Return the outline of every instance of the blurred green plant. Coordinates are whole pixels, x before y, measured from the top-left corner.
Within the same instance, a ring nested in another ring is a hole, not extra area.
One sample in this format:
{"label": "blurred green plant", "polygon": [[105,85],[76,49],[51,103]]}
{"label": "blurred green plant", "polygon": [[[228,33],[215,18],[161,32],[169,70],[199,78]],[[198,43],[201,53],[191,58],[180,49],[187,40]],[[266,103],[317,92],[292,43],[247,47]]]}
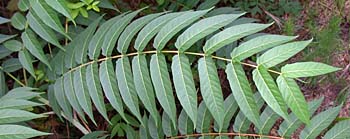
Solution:
{"label": "blurred green plant", "polygon": [[310,30],[313,37],[314,35],[315,42],[308,50],[306,53],[305,60],[312,60],[315,58],[319,58],[323,61],[329,64],[332,57],[331,57],[333,52],[339,51],[342,47],[339,47],[340,43],[340,25],[343,19],[341,17],[337,16],[333,16],[330,20],[328,24],[324,28],[320,28],[317,24],[316,21],[309,20],[308,24],[307,22],[307,26]]}
{"label": "blurred green plant", "polygon": [[253,15],[260,14],[264,14],[262,9],[263,9],[274,15],[278,17],[280,17],[285,14],[296,15],[300,12],[302,8],[300,2],[296,0],[242,0],[230,0],[230,1],[234,6],[235,7],[240,7],[241,9],[250,13]]}
{"label": "blurred green plant", "polygon": [[284,22],[283,31],[285,35],[295,35],[296,28],[295,21],[296,19],[292,16],[290,17]]}
{"label": "blurred green plant", "polygon": [[91,0],[82,0],[79,2],[74,2],[76,3],[71,2],[67,2],[67,6],[70,10],[71,8],[71,14],[74,20],[79,14],[79,13],[84,17],[88,18],[88,12],[86,11],[93,10],[97,12],[100,12],[100,7],[99,9],[98,5],[100,2],[101,1]]}

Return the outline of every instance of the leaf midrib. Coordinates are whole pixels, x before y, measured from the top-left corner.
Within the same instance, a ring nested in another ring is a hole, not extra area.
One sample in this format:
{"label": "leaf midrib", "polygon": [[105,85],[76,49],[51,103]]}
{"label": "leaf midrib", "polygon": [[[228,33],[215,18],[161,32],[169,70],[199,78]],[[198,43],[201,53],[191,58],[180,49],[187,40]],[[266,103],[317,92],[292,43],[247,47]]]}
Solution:
{"label": "leaf midrib", "polygon": [[313,69],[309,69],[301,70],[302,69],[296,70],[291,70],[286,72],[282,72],[285,74],[299,72],[314,72],[323,71],[327,71],[330,69],[317,69],[311,68]]}

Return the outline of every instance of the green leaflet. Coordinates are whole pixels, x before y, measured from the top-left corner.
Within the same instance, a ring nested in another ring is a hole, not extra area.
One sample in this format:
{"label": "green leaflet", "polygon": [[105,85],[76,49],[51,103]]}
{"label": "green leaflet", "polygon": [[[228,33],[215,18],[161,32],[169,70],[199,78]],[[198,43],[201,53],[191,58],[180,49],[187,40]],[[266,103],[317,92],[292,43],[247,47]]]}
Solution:
{"label": "green leaflet", "polygon": [[6,18],[4,18],[0,16],[0,25],[6,23],[10,22],[12,21]]}
{"label": "green leaflet", "polygon": [[35,97],[37,97],[42,93],[33,92],[35,89],[28,87],[19,87],[15,88],[11,90],[4,96],[0,98],[0,100],[11,99],[27,99],[25,100],[31,99]]}
{"label": "green leaflet", "polygon": [[[250,127],[251,123],[249,119],[244,115],[242,111],[240,111],[236,117],[234,121],[233,127],[234,131],[244,133],[248,133],[248,131]],[[260,92],[259,94],[258,92],[254,94],[254,98],[257,103],[257,104],[259,111],[264,105],[264,101],[260,94]],[[240,136],[239,138],[245,138]]]}
{"label": "green leaflet", "polygon": [[34,12],[28,12],[27,16],[28,23],[31,29],[42,38],[48,42],[56,46],[64,51],[66,50],[60,45],[60,44],[57,39],[57,37],[54,31],[46,25],[40,19]]}
{"label": "green leaflet", "polygon": [[152,46],[158,50],[162,50],[170,39],[176,35],[176,33],[177,33],[204,15],[209,11],[212,9],[208,9],[208,10],[197,11],[193,12],[194,11],[189,11],[169,21],[168,23],[164,25],[155,38]]}
{"label": "green leaflet", "polygon": [[89,27],[78,35],[78,36],[74,37],[76,38],[66,46],[67,51],[66,51],[64,60],[65,64],[65,67],[70,68],[71,68],[77,65],[77,63],[82,63],[86,61],[87,61],[86,55],[87,53],[87,46],[92,37],[94,30],[95,32],[96,27],[101,19],[102,19],[102,16],[99,17],[99,18],[89,25]]}
{"label": "green leaflet", "polygon": [[44,105],[39,103],[28,101],[29,100],[15,99],[7,99],[5,100],[0,101],[0,109],[27,109],[32,107]]}
{"label": "green leaflet", "polygon": [[[234,130],[234,131],[242,133],[247,133],[250,127],[251,123],[245,116],[242,112],[239,112],[235,119],[233,126]],[[244,138],[242,137],[237,137],[240,138]]]}
{"label": "green leaflet", "polygon": [[[229,136],[219,135],[221,136],[216,136],[215,139],[230,139]],[[233,138],[235,139],[240,137],[242,136],[237,136],[235,137]],[[202,138],[201,137],[201,139],[202,139]]]}
{"label": "green leaflet", "polygon": [[160,104],[171,120],[173,124],[174,127],[176,127],[176,109],[175,102],[173,94],[171,82],[166,62],[165,57],[162,53],[158,53],[153,55],[152,55],[150,63],[150,69],[151,73],[151,77],[154,87],[156,94],[156,96]]}
{"label": "green leaflet", "polygon": [[111,60],[109,60],[102,62],[100,65],[99,71],[99,75],[104,92],[106,97],[109,101],[114,109],[116,109],[119,114],[123,119],[127,121],[127,120],[125,117],[124,111],[123,104],[118,87],[117,81],[116,74],[114,71],[114,69],[113,64]]}
{"label": "green leaflet", "polygon": [[211,57],[209,57],[205,56],[205,57],[199,59],[198,64],[198,68],[200,83],[200,88],[203,99],[207,107],[211,113],[215,121],[218,123],[220,131],[222,130],[223,123],[224,117],[224,107],[223,103],[224,103],[221,86],[220,83],[218,76],[217,69],[215,64]]}
{"label": "green leaflet", "polygon": [[[295,131],[299,128],[302,123],[295,115],[296,114],[292,113],[290,115],[289,113],[289,118],[287,118],[291,121],[283,121],[279,127],[278,133],[282,136],[280,137],[290,137],[293,133]],[[308,105],[309,110],[310,114],[313,114],[321,104],[324,98],[323,96],[322,98],[309,102]]]}
{"label": "green leaflet", "polygon": [[[233,48],[237,47],[238,42],[236,41],[234,42],[233,42],[221,48],[215,52],[215,55],[221,57],[231,59],[230,53],[233,49]],[[222,61],[221,61],[217,64],[221,66],[219,67],[222,68],[225,66],[226,62]],[[222,64],[219,64],[220,63]]]}
{"label": "green leaflet", "polygon": [[4,96],[7,91],[8,90],[7,85],[5,78],[4,72],[1,70],[0,71],[0,98],[1,96],[2,98],[3,94]]}
{"label": "green leaflet", "polygon": [[107,132],[105,131],[93,131],[81,137],[80,139],[104,139],[107,137],[103,136],[101,135],[103,135]]}
{"label": "green leaflet", "polygon": [[63,61],[65,54],[65,52],[61,51],[59,51],[52,59],[50,64],[53,66],[53,69],[57,75],[61,75],[65,73],[68,69],[65,67],[64,60]]}
{"label": "green leaflet", "polygon": [[260,127],[258,127],[259,131],[258,130],[259,134],[267,135],[269,134],[271,129],[275,123],[276,121],[279,117],[279,115],[274,112],[268,105],[261,114],[260,116],[260,120],[262,123]]}
{"label": "green leaflet", "polygon": [[163,111],[162,118],[162,125],[163,131],[166,136],[167,137],[176,136],[177,134],[177,129],[175,128],[174,127],[171,120],[168,115],[169,114],[167,114],[164,112]]}
{"label": "green leaflet", "polygon": [[11,17],[11,25],[15,28],[19,30],[23,30],[25,28],[26,24],[26,20],[25,18],[21,13],[17,12]]}
{"label": "green leaflet", "polygon": [[139,51],[143,51],[150,41],[161,29],[166,23],[172,19],[181,15],[185,13],[183,12],[177,12],[175,13],[171,13],[163,15],[153,20],[144,27],[142,29],[138,34],[137,39],[136,37],[134,48]]}
{"label": "green leaflet", "polygon": [[119,20],[115,22],[115,23],[111,25],[111,28],[107,31],[105,36],[104,39],[102,47],[102,54],[105,56],[110,56],[115,46],[116,42],[119,37],[119,36],[124,29],[131,20],[140,12],[146,8],[147,7],[143,8],[128,14],[124,16]]}
{"label": "green leaflet", "polygon": [[71,15],[71,11],[67,6],[67,2],[64,0],[45,0],[46,3],[52,8],[66,17],[70,20],[75,24],[76,24],[73,17]]}
{"label": "green leaflet", "polygon": [[125,54],[127,51],[129,47],[130,43],[137,32],[141,30],[144,25],[145,25],[155,18],[165,13],[163,12],[164,13],[149,14],[151,15],[144,16],[134,21],[129,25],[128,25],[120,36],[118,40],[118,44],[117,49],[119,53]]}
{"label": "green leaflet", "polygon": [[[75,67],[78,64],[75,61],[75,53],[74,55],[75,51],[75,43],[76,43],[78,42],[74,40],[77,40],[77,38],[76,38],[66,46],[66,52],[64,54],[64,67],[68,68],[67,69]],[[79,34],[78,38],[79,36],[83,36]]]}
{"label": "green leaflet", "polygon": [[23,50],[18,53],[18,57],[20,62],[25,69],[35,78],[36,77],[35,74],[32,62],[32,59],[30,55],[27,50],[23,49],[25,50]]}
{"label": "green leaflet", "polygon": [[264,29],[268,27],[273,24],[262,24],[250,23],[246,23],[248,24],[244,24],[233,26],[222,31],[216,34],[206,41],[205,45],[203,48],[204,52],[208,55],[212,54],[213,53],[222,47],[235,41],[241,38],[251,34],[255,33]]}
{"label": "green leaflet", "polygon": [[[225,27],[231,27],[237,25],[243,24],[250,23],[258,22],[259,20],[252,18],[251,18],[244,17],[240,18],[234,21]],[[251,35],[246,37],[245,39],[247,40],[251,37],[259,34],[265,34],[263,33],[255,33],[257,34],[253,34]]]}
{"label": "green leaflet", "polygon": [[207,9],[214,6],[221,1],[219,0],[205,0],[204,2],[199,5],[197,9],[199,10],[203,9]]}
{"label": "green leaflet", "polygon": [[261,126],[259,118],[259,110],[254,99],[253,93],[250,86],[249,82],[242,67],[240,63],[232,63],[232,62],[227,65],[226,71],[227,77],[229,81],[232,92],[233,95],[236,100],[237,101],[241,111],[245,114],[244,115],[258,127],[260,127]]}
{"label": "green leaflet", "polygon": [[85,77],[86,73],[86,69],[85,68],[81,68],[74,72],[73,86],[74,84],[74,90],[77,100],[79,104],[82,108],[85,113],[87,114],[94,124],[96,124],[96,123],[93,116],[91,100],[88,93],[88,88],[87,86]]}
{"label": "green leaflet", "polygon": [[287,108],[282,96],[278,89],[277,85],[276,84],[271,76],[268,72],[266,68],[262,66],[258,66],[253,72],[253,78],[254,82],[262,97],[271,108],[274,111],[279,115],[283,117],[285,120],[289,120],[287,118]]}
{"label": "green leaflet", "polygon": [[0,125],[0,138],[5,139],[19,139],[30,138],[34,137],[41,136],[49,135],[51,133],[47,133],[35,130],[24,126],[16,125]]}
{"label": "green leaflet", "polygon": [[197,114],[197,94],[195,86],[191,69],[191,64],[190,66],[189,60],[186,55],[182,54],[178,54],[180,55],[175,55],[173,58],[171,67],[172,71],[174,85],[176,90],[176,94],[184,110],[190,118],[194,124],[194,128],[196,128]]}
{"label": "green leaflet", "polygon": [[131,70],[130,63],[128,57],[123,57],[119,59],[118,59],[116,63],[116,75],[118,83],[118,85],[122,98],[124,101],[124,102],[129,109],[137,118],[141,123],[143,125],[146,123],[143,123],[139,108],[139,105],[136,91],[135,86],[133,80],[133,76]]}
{"label": "green leaflet", "polygon": [[[232,122],[230,122],[233,117],[235,114],[238,108],[237,102],[236,101],[233,95],[231,94],[225,99],[224,104],[224,110],[225,112],[224,117],[225,115],[224,120],[224,122],[222,132],[227,132],[227,130],[229,127],[231,123]],[[214,127],[215,131],[219,131],[219,126],[215,121]]]}
{"label": "green leaflet", "polygon": [[10,39],[15,37],[16,36],[18,35],[8,35],[0,34],[0,44]]}
{"label": "green leaflet", "polygon": [[[153,118],[149,118],[148,121],[148,127],[150,136],[154,139],[159,139],[164,138],[164,136],[161,125],[160,116],[156,116],[159,118],[155,120],[157,120],[156,122]],[[159,125],[155,124],[158,123],[159,123]]]}
{"label": "green leaflet", "polygon": [[281,70],[282,73],[284,77],[294,78],[305,77],[315,76],[337,71],[341,69],[342,68],[337,68],[330,66],[326,64],[314,62],[297,62],[299,63],[288,64],[282,67]]}
{"label": "green leaflet", "polygon": [[85,117],[81,107],[79,104],[78,100],[76,99],[78,99],[75,94],[76,94],[74,90],[73,79],[73,73],[69,72],[71,73],[67,73],[63,76],[64,88],[64,92],[68,101],[72,107],[77,113],[81,117],[84,119],[86,119],[83,117]]}
{"label": "green leaflet", "polygon": [[45,64],[51,69],[51,67],[49,63],[45,54],[44,53],[40,43],[39,42],[34,34],[30,29],[26,29],[26,31],[22,33],[21,37],[24,45],[27,50],[29,50],[30,53],[37,58],[42,62]]}
{"label": "green leaflet", "polygon": [[209,133],[210,129],[211,122],[213,117],[212,116],[210,113],[210,112],[207,108],[204,102],[202,101],[199,106],[198,108],[198,112],[196,124],[196,131],[199,133]]}
{"label": "green leaflet", "polygon": [[104,102],[103,95],[98,73],[98,67],[97,63],[93,63],[93,64],[87,66],[86,75],[86,82],[89,94],[96,108],[101,115],[109,122],[110,122],[108,118]]}
{"label": "green leaflet", "polygon": [[[47,96],[48,98],[49,104],[51,108],[54,112],[55,113],[61,113],[61,109],[55,97],[54,86],[54,84],[52,84],[48,86]],[[56,116],[62,121],[63,121],[61,114],[57,114]]]}
{"label": "green leaflet", "polygon": [[[82,63],[79,61],[86,61],[86,53],[87,46],[86,46],[89,40],[87,37],[90,38],[93,32],[90,30],[86,29],[77,36],[76,35],[75,39],[66,46],[66,51],[64,54],[64,59],[65,67],[68,68],[72,68],[76,66],[78,61],[79,64],[80,63]],[[92,24],[93,25],[88,27],[92,27],[89,29],[91,29],[96,25]],[[83,53],[85,54],[82,54]]]}
{"label": "green leaflet", "polygon": [[28,0],[19,0],[18,4],[17,2],[17,7],[23,12],[28,10],[30,7],[30,1]]}
{"label": "green leaflet", "polygon": [[289,107],[292,111],[300,120],[308,125],[310,121],[310,114],[308,110],[307,103],[304,97],[304,96],[296,82],[295,83],[294,79],[284,77],[283,75],[282,75],[278,77],[276,81],[278,85],[280,91],[285,101]]}
{"label": "green leaflet", "polygon": [[138,119],[133,118],[135,117],[127,114],[125,114],[125,115],[129,122],[128,124],[135,127],[138,127],[143,126],[136,120]]}
{"label": "green leaflet", "polygon": [[117,11],[118,11],[120,10],[115,7],[113,6],[115,5],[111,5],[113,4],[109,1],[107,0],[103,0],[99,2],[101,3],[98,4],[98,7],[102,8],[111,9]]}
{"label": "green leaflet", "polygon": [[350,127],[350,120],[344,120],[346,121],[341,121],[338,123],[327,132],[323,137],[323,138],[328,139],[340,139],[349,138],[350,136],[350,131],[349,133]]}
{"label": "green leaflet", "polygon": [[56,81],[54,85],[54,95],[59,105],[62,109],[64,114],[69,118],[67,119],[73,119],[72,114],[72,108],[71,108],[67,99],[65,95],[64,94],[63,77],[56,79]]}
{"label": "green leaflet", "polygon": [[[144,124],[146,125],[140,126],[139,133],[140,139],[151,139],[150,134],[149,136],[150,132],[149,134],[149,129],[148,124]],[[142,120],[143,120],[144,123],[147,123],[148,121],[147,115],[144,115]]]}
{"label": "green leaflet", "polygon": [[91,60],[95,60],[99,57],[103,43],[104,38],[108,30],[111,28],[112,24],[116,22],[122,18],[126,13],[124,13],[122,14],[117,16],[110,19],[102,24],[98,29],[94,35],[91,39],[90,44],[89,42],[88,53],[89,57]]}
{"label": "green leaflet", "polygon": [[[89,4],[91,2],[86,2],[83,0],[81,2],[75,3],[67,3],[67,7],[73,9],[78,9],[79,11],[79,8],[83,7],[85,3],[86,4]],[[71,14],[74,14],[74,11],[72,11],[73,13]]]}
{"label": "green leaflet", "polygon": [[132,61],[132,69],[134,82],[136,89],[137,94],[144,105],[154,120],[155,121],[155,125],[159,125],[158,121],[159,117],[155,99],[153,87],[151,79],[148,68],[146,56],[144,54],[140,54],[136,56],[135,56]]}
{"label": "green leaflet", "polygon": [[190,48],[191,46],[199,40],[219,29],[225,26],[233,21],[239,17],[243,15],[244,14],[221,14],[223,15],[219,15],[203,19],[197,22],[184,31],[177,39],[176,43],[175,44],[176,48],[181,52],[183,52]]}
{"label": "green leaflet", "polygon": [[11,55],[12,51],[0,45],[0,59],[1,59],[10,55]]}
{"label": "green leaflet", "polygon": [[220,7],[213,9],[213,10],[206,14],[206,17],[217,16],[215,15],[226,14],[233,14],[237,12],[239,12],[240,8],[224,7]]}
{"label": "green leaflet", "polygon": [[282,62],[283,62],[296,54],[305,48],[312,40],[307,40],[309,41],[301,41],[284,44],[273,48],[269,50],[263,54],[259,57],[258,56],[257,63],[259,65],[264,65],[264,67],[269,68],[274,66]]}
{"label": "green leaflet", "polygon": [[292,40],[296,38],[297,37],[292,36],[272,35],[264,35],[252,39],[248,41],[241,44],[232,51],[231,54],[232,59],[239,61],[243,60],[257,53],[262,51],[273,47],[284,43]]}
{"label": "green leaflet", "polygon": [[3,46],[10,50],[14,52],[20,51],[23,47],[23,45],[20,41],[14,40],[11,40],[4,42]]}
{"label": "green leaflet", "polygon": [[194,131],[194,125],[193,123],[184,110],[183,109],[180,113],[178,120],[178,128],[181,135],[183,135],[192,134]]}
{"label": "green leaflet", "polygon": [[0,111],[0,124],[15,123],[19,122],[26,121],[42,117],[44,117],[44,115],[40,115],[29,112],[23,110],[9,109],[3,109],[1,110]]}
{"label": "green leaflet", "polygon": [[32,0],[30,1],[32,8],[31,8],[45,24],[54,30],[65,36],[67,38],[71,39],[65,32],[63,26],[62,26],[58,16],[54,10],[52,9],[51,8],[45,1],[41,0]]}
{"label": "green leaflet", "polygon": [[[183,1],[185,6],[181,8],[181,11],[190,9],[194,9],[196,6],[200,1],[201,0],[195,0],[191,1]],[[208,9],[207,7],[206,9]]]}
{"label": "green leaflet", "polygon": [[3,71],[8,72],[13,72],[18,70],[22,68],[22,66],[18,58],[12,58],[5,60],[1,65]]}
{"label": "green leaflet", "polygon": [[313,139],[317,137],[322,131],[330,125],[337,116],[342,106],[341,104],[340,106],[339,106],[332,108],[320,113],[312,118],[309,125],[306,126],[301,132],[299,137],[303,139]]}
{"label": "green leaflet", "polygon": [[83,63],[87,61],[87,56],[86,58],[88,47],[89,47],[89,43],[92,38],[97,27],[103,16],[98,17],[100,18],[94,20],[94,22],[89,25],[88,28],[86,28],[81,34],[83,35],[79,35],[77,39],[76,37],[78,43],[80,43],[74,46],[75,55],[75,59],[78,64],[79,64]]}
{"label": "green leaflet", "polygon": [[138,139],[136,132],[131,126],[124,124],[123,123],[122,127],[126,133],[126,138],[129,139]]}

